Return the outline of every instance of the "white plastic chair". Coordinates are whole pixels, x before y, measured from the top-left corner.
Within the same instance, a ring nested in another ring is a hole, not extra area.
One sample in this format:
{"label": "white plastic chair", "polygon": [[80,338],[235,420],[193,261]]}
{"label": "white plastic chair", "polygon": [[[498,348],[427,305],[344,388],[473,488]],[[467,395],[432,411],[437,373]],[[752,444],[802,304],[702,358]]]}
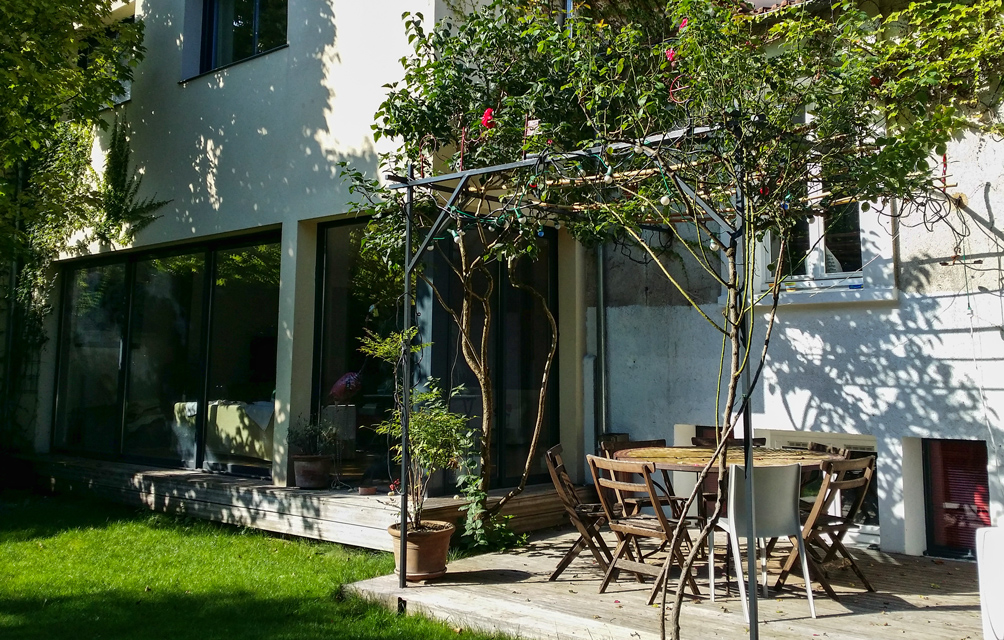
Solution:
{"label": "white plastic chair", "polygon": [[1000,605],[1004,602],[1004,527],[988,527],[976,529],[976,552],[978,568],[980,597],[984,636],[985,640],[1004,640],[1004,611]]}
{"label": "white plastic chair", "polygon": [[[799,500],[801,469],[799,464],[782,466],[754,467],[754,524],[757,541],[784,536],[794,537],[797,541],[811,617],[816,617],[799,516]],[[729,516],[720,518],[716,525],[729,535],[745,620],[749,623],[749,614],[739,544],[739,537],[747,538],[749,544],[753,543],[747,531],[745,467],[730,464],[728,500]],[[709,573],[711,602],[715,600],[713,529],[709,534]],[[762,568],[764,575],[764,586],[766,590],[766,553],[762,557]]]}

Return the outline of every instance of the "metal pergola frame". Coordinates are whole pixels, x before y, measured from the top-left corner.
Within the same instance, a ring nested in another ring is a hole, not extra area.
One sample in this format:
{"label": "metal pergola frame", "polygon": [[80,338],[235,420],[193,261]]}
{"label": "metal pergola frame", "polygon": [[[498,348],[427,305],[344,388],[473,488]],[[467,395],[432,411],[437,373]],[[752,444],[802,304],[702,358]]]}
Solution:
{"label": "metal pergola frame", "polygon": [[[640,141],[595,145],[581,150],[563,153],[531,155],[519,161],[415,179],[413,166],[409,164],[407,177],[389,176],[391,189],[405,189],[405,235],[403,319],[403,331],[406,335],[413,325],[411,305],[411,276],[421,257],[445,226],[452,208],[469,186],[472,178],[516,171],[535,166],[592,157],[605,151],[615,152],[630,150],[639,145],[658,148],[664,143],[675,141],[688,136],[702,136],[714,132],[718,127],[685,127],[661,134],[651,135]],[[749,603],[749,632],[752,639],[758,638],[758,596],[754,512],[752,425],[749,368],[745,372],[745,392],[742,405],[744,458],[746,474],[747,529],[753,538],[747,540],[747,588]],[[399,588],[407,588],[408,467],[410,463],[409,436],[408,430],[411,410],[412,377],[410,344],[407,344],[403,366],[404,394],[401,422],[401,497],[399,565]],[[417,187],[451,193],[438,217],[426,233],[416,252],[412,255],[414,191]],[[680,190],[735,240],[743,233],[745,199],[737,187],[736,201],[737,225],[730,224],[689,185],[675,174],[673,180]],[[751,326],[748,318],[743,313],[740,329],[740,337],[744,345],[749,345],[751,338]],[[447,185],[453,181],[457,184],[451,188]]]}

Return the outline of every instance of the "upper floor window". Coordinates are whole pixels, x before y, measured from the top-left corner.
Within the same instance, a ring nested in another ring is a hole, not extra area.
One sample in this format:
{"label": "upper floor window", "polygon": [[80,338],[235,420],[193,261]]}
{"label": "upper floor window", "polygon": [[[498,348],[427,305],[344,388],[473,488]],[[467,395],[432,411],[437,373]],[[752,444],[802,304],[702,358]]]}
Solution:
{"label": "upper floor window", "polygon": [[[800,221],[796,226],[788,243],[782,262],[784,272],[780,274],[787,282],[841,278],[860,273],[862,269],[862,240],[858,203],[852,202],[829,207],[820,214]],[[770,264],[778,264],[780,244],[775,238],[770,244]]]}
{"label": "upper floor window", "polygon": [[287,23],[287,0],[205,0],[204,8],[201,71],[206,72],[286,45]]}

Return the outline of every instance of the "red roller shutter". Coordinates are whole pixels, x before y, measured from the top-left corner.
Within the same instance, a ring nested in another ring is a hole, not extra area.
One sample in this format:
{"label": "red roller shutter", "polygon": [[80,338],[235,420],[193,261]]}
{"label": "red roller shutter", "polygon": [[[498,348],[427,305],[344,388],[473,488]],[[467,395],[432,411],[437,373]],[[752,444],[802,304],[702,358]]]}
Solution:
{"label": "red roller shutter", "polygon": [[934,554],[969,555],[975,548],[975,529],[990,525],[986,443],[981,441],[941,440],[925,440],[928,536],[929,552]]}

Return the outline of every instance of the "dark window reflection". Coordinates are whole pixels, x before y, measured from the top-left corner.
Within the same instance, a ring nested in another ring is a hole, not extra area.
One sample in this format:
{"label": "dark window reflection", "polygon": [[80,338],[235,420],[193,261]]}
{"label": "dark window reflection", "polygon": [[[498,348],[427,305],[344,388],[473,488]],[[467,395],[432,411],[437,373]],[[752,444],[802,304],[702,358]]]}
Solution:
{"label": "dark window reflection", "polygon": [[284,45],[287,40],[287,0],[213,0],[207,15],[208,21],[206,39],[209,53],[204,60],[204,71],[229,64]]}
{"label": "dark window reflection", "polygon": [[125,264],[84,267],[68,272],[67,296],[64,302],[64,327],[62,339],[57,411],[53,447],[81,452],[111,454],[116,452],[117,434],[121,423],[119,379],[123,355],[123,343],[126,309]]}
{"label": "dark window reflection", "polygon": [[849,203],[844,205],[832,207],[823,215],[824,231],[825,261],[825,269],[826,273],[854,272],[862,269],[860,222],[858,203]]}
{"label": "dark window reflection", "polygon": [[387,438],[376,433],[371,427],[384,419],[393,405],[394,382],[390,365],[363,355],[359,350],[361,338],[369,331],[381,337],[400,329],[398,301],[403,285],[379,258],[361,255],[359,249],[365,223],[333,226],[325,231],[324,277],[320,298],[322,334],[319,389],[320,417],[336,425],[338,430],[338,472],[341,479],[368,484],[388,479],[393,475],[389,458]]}
{"label": "dark window reflection", "polygon": [[274,403],[278,325],[280,244],[263,244],[255,246],[215,251],[215,269],[213,273],[212,315],[210,336],[208,402],[206,424],[206,462],[228,465],[269,466],[273,453]]}
{"label": "dark window reflection", "polygon": [[184,461],[194,464],[195,456],[198,399],[202,383],[200,350],[202,343],[202,325],[205,261],[203,254],[137,261],[134,277],[125,427],[123,431],[123,452],[127,454]]}
{"label": "dark window reflection", "polygon": [[[493,321],[489,343],[489,364],[494,384],[495,420],[491,451],[495,486],[513,485],[522,474],[531,443],[538,405],[538,398],[544,365],[550,345],[551,329],[539,301],[529,293],[514,287],[503,264],[493,261],[490,265],[495,283],[492,302]],[[460,352],[460,333],[452,319],[434,303],[433,322],[433,357],[437,375],[450,385],[464,384],[466,391],[451,402],[452,410],[472,415],[471,427],[480,428],[480,417],[483,412],[477,381]],[[538,240],[539,252],[535,261],[525,258],[518,264],[517,275],[520,282],[531,286],[545,298],[552,313],[557,314],[557,297],[553,285],[556,245],[553,232],[547,230],[546,235]],[[544,413],[544,426],[536,457],[531,464],[531,480],[547,480],[542,452],[557,442],[557,368],[553,363]],[[454,308],[459,308],[464,293],[452,272],[440,259],[434,259],[433,271],[440,290]],[[478,327],[484,317],[479,305],[474,305],[472,326]],[[474,245],[476,233],[463,236],[469,244]]]}

